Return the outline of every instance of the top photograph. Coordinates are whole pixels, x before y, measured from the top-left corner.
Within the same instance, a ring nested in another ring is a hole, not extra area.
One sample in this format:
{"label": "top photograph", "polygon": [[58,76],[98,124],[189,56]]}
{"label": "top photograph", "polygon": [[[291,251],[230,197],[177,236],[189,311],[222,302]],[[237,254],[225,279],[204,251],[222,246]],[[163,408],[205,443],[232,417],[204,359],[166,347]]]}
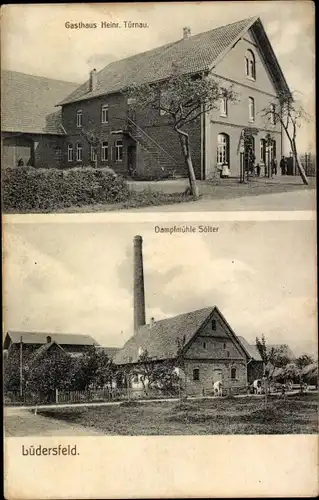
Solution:
{"label": "top photograph", "polygon": [[315,211],[316,183],[315,99],[315,16],[313,3],[308,1],[224,2],[197,3],[10,5],[2,6],[1,91],[2,208],[3,214],[30,213],[99,213],[261,211]]}

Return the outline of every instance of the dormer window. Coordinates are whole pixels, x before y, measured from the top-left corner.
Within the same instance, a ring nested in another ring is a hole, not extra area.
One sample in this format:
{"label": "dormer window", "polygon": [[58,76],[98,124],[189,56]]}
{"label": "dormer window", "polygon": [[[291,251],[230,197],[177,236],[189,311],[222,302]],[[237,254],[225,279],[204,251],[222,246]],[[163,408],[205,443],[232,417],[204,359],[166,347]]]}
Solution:
{"label": "dormer window", "polygon": [[227,117],[228,113],[228,103],[227,98],[223,97],[220,102],[220,116],[225,117]]}
{"label": "dormer window", "polygon": [[76,119],[77,127],[80,128],[82,127],[82,110],[78,110],[77,113]]}
{"label": "dormer window", "polygon": [[253,80],[256,80],[256,68],[255,57],[252,51],[251,50],[247,50],[245,56],[245,69],[246,77]]}

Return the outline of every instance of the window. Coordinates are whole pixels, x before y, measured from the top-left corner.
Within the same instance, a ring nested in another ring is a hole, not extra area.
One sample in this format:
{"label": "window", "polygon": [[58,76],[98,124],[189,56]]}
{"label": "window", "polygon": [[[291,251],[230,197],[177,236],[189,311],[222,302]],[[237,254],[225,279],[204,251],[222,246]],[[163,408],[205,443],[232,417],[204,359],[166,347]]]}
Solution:
{"label": "window", "polygon": [[68,147],[68,162],[72,162],[73,160],[73,148],[71,144],[69,144]]}
{"label": "window", "polygon": [[229,136],[226,134],[224,134],[223,133],[218,135],[217,140],[217,165],[223,165],[224,163],[228,164],[229,162]]}
{"label": "window", "polygon": [[78,110],[77,113],[77,127],[80,128],[82,127],[82,110]]}
{"label": "window", "polygon": [[236,374],[237,376],[236,369],[237,368],[231,368],[231,378],[232,380],[236,379]]}
{"label": "window", "polygon": [[247,50],[245,56],[245,69],[246,77],[255,80],[256,78],[256,68],[255,57],[252,51],[251,50]]}
{"label": "window", "polygon": [[223,345],[224,350],[225,349],[226,349],[227,344],[225,342]]}
{"label": "window", "polygon": [[105,161],[104,162],[108,161],[108,142],[103,141],[101,147],[101,161]]}
{"label": "window", "polygon": [[206,342],[203,342],[203,348],[206,349]]}
{"label": "window", "polygon": [[220,116],[226,117],[228,114],[228,103],[227,98],[223,97],[220,102]]}
{"label": "window", "polygon": [[95,146],[91,145],[90,152],[91,160],[92,162],[96,162],[97,158],[97,148]]}
{"label": "window", "polygon": [[250,97],[249,97],[248,102],[249,100],[249,121],[255,121],[255,103],[254,98]]}
{"label": "window", "polygon": [[197,368],[193,370],[193,381],[198,381],[200,380],[199,375],[199,368],[198,370]]}
{"label": "window", "polygon": [[101,120],[103,124],[108,123],[108,105],[103,105],[102,107],[101,116]]}
{"label": "window", "polygon": [[82,145],[79,143],[77,143],[76,152],[76,161],[78,162],[82,162],[82,154],[83,150],[82,149]]}
{"label": "window", "polygon": [[212,321],[212,330],[216,330],[216,321],[214,318]]}
{"label": "window", "polygon": [[271,104],[271,124],[274,125],[276,124],[276,108],[275,104]]}
{"label": "window", "polygon": [[122,161],[123,157],[123,141],[121,140],[117,140],[115,144],[115,160],[118,161]]}

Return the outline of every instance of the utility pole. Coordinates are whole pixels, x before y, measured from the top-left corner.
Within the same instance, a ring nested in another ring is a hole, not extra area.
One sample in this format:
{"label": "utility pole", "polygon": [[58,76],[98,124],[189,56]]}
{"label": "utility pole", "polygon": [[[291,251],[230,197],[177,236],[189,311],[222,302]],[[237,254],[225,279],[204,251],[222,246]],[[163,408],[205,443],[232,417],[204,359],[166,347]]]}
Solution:
{"label": "utility pole", "polygon": [[20,396],[22,399],[23,393],[23,344],[22,335],[20,338]]}

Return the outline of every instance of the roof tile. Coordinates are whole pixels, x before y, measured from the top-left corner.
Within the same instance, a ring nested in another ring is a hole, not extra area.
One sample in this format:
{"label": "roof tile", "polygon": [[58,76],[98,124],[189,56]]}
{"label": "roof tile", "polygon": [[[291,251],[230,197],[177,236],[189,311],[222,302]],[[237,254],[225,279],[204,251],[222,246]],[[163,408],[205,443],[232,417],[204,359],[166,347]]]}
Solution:
{"label": "roof tile", "polygon": [[182,39],[154,49],[111,63],[97,73],[97,88],[93,91],[89,91],[89,80],[79,87],[60,103],[65,104],[115,92],[131,85],[140,85],[162,80],[169,77],[172,72],[172,62],[177,63],[180,73],[195,73],[208,70],[216,60],[243,31],[248,28],[257,18],[249,18],[199,34],[186,39]]}
{"label": "roof tile", "polygon": [[1,70],[1,131],[6,132],[39,133],[44,134],[65,135],[61,126],[61,110],[57,110],[56,104],[78,87],[78,84],[51,79],[7,70]]}

